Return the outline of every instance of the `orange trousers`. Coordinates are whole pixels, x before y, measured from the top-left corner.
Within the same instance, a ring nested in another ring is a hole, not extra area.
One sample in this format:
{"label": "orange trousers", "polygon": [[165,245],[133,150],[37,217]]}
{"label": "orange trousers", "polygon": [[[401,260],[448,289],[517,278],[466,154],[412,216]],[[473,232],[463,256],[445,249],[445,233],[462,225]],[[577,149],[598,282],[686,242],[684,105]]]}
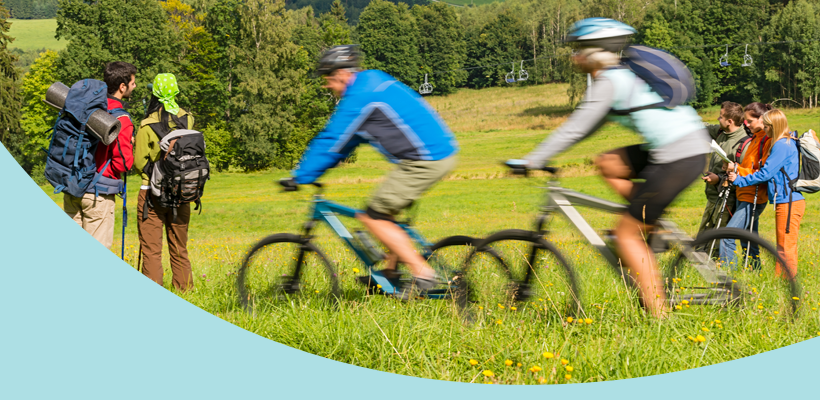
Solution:
{"label": "orange trousers", "polygon": [[[778,254],[786,261],[788,269],[792,276],[796,276],[798,263],[798,245],[799,227],[805,211],[805,200],[791,202],[791,217],[789,222],[790,226],[789,233],[786,233],[786,225],[789,212],[789,203],[777,204],[775,208],[776,216],[776,238]],[[778,277],[783,277],[782,267],[778,261],[775,271]]]}

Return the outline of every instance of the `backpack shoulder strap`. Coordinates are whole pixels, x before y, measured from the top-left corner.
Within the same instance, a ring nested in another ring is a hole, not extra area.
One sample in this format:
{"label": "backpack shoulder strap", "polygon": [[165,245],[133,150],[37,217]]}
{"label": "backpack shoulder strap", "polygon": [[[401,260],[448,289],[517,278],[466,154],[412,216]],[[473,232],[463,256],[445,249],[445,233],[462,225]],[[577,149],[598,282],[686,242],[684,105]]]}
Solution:
{"label": "backpack shoulder strap", "polygon": [[732,147],[736,148],[735,155],[735,161],[738,163],[742,161],[745,157],[745,151],[753,139],[752,137],[746,136],[737,141]]}
{"label": "backpack shoulder strap", "polygon": [[759,160],[762,160],[762,154],[766,144],[767,143],[769,139],[768,135],[764,135],[763,138],[760,143],[759,148]]}
{"label": "backpack shoulder strap", "polygon": [[121,116],[126,115],[130,118],[131,118],[131,116],[129,112],[123,108],[113,108],[115,109],[108,110],[109,114],[110,114],[118,118]]}
{"label": "backpack shoulder strap", "polygon": [[161,122],[156,122],[158,123],[148,124],[148,125],[156,134],[160,140],[161,140],[170,133],[170,129],[164,124]]}

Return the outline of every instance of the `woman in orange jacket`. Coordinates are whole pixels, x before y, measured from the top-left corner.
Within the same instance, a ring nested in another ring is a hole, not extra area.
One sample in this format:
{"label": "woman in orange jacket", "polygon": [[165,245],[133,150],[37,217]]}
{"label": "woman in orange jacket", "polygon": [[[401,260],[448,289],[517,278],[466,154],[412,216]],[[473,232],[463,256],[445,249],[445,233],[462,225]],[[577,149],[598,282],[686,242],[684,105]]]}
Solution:
{"label": "woman in orange jacket", "polygon": [[[747,145],[741,156],[736,158],[741,161],[737,167],[739,176],[747,176],[759,170],[765,162],[772,143],[766,133],[762,119],[763,114],[772,109],[772,105],[755,102],[746,106],[744,110],[745,122],[753,135],[751,142]],[[756,185],[736,188],[737,201],[735,211],[727,225],[729,227],[750,230],[757,234],[759,217],[766,207],[768,200],[766,183]],[[738,265],[745,264],[745,258],[737,258],[736,244],[734,239],[722,239],[720,246],[720,262],[733,268]],[[748,253],[748,257],[753,268],[759,269],[759,247],[753,243],[750,250],[746,248],[749,243],[741,241],[742,250],[740,254]],[[731,165],[733,171],[735,165]]]}

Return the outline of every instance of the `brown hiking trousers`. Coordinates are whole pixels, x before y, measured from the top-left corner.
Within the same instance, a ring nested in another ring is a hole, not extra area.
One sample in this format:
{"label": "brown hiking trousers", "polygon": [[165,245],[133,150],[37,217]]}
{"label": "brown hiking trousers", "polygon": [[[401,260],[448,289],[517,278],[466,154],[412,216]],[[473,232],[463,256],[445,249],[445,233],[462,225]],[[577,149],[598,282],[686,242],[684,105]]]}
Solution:
{"label": "brown hiking trousers", "polygon": [[[143,258],[142,273],[149,278],[161,285],[163,284],[162,249],[163,228],[164,224],[168,244],[173,283],[174,287],[181,291],[185,291],[193,287],[193,276],[187,250],[188,232],[188,226],[190,218],[190,205],[186,203],[178,207],[176,221],[172,222],[174,217],[171,209],[160,207],[158,199],[151,194],[151,201],[152,207],[145,208],[146,197],[150,191],[144,189],[139,191],[137,210],[139,239]],[[143,210],[147,210],[147,218],[143,219]]]}

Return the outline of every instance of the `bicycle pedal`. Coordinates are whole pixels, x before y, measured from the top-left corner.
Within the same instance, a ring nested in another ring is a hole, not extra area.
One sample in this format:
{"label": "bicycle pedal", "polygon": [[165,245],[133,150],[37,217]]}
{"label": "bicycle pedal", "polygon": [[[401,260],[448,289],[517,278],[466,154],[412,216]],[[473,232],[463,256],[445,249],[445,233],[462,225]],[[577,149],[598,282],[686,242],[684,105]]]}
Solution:
{"label": "bicycle pedal", "polygon": [[526,302],[531,296],[532,298],[533,292],[532,287],[528,284],[514,282],[509,285],[515,294],[514,297],[514,301],[519,302]]}
{"label": "bicycle pedal", "polygon": [[281,290],[288,294],[292,294],[296,293],[300,291],[301,287],[299,280],[291,276],[284,278],[282,283],[279,286],[280,290]]}

